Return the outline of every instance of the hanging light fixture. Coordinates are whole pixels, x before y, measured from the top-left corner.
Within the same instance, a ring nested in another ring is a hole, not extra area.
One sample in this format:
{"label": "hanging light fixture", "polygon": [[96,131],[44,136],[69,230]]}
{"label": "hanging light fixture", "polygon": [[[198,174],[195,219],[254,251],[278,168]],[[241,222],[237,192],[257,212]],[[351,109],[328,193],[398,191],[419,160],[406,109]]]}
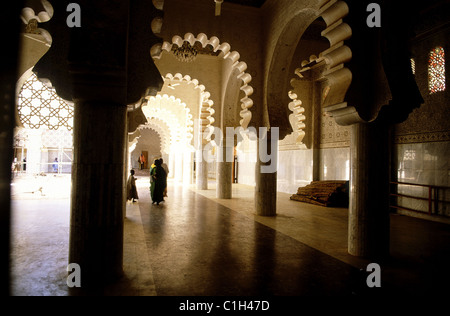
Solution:
{"label": "hanging light fixture", "polygon": [[221,14],[221,6],[224,0],[214,0],[216,4],[215,13],[216,16],[220,16]]}
{"label": "hanging light fixture", "polygon": [[189,42],[185,41],[181,47],[178,47],[173,50],[173,53],[178,60],[182,62],[191,62],[195,60],[198,54],[198,52],[196,48],[192,46]]}

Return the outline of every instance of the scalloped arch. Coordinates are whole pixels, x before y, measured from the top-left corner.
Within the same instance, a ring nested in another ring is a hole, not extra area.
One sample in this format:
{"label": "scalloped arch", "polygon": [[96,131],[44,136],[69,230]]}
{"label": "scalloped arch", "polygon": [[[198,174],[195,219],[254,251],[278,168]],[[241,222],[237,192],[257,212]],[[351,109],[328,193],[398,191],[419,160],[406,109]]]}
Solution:
{"label": "scalloped arch", "polygon": [[158,118],[151,118],[146,124],[139,127],[139,130],[146,129],[151,129],[155,131],[160,137],[161,145],[161,152],[166,154],[170,153],[171,137],[171,132],[170,128],[167,124],[167,123]]}
{"label": "scalloped arch", "polygon": [[289,109],[293,112],[289,117],[289,119],[293,132],[290,136],[294,136],[297,144],[301,145],[305,134],[304,130],[305,126],[304,122],[306,118],[303,114],[305,110],[302,106],[302,101],[295,92],[295,83],[298,82],[298,78],[304,78],[303,74],[307,72],[314,66],[322,63],[324,67],[319,79],[325,79],[328,84],[322,91],[321,100],[322,106],[338,106],[339,108],[346,107],[344,101],[345,95],[350,85],[352,76],[350,70],[346,68],[343,64],[351,60],[352,53],[349,47],[344,44],[344,41],[350,38],[352,34],[352,30],[350,26],[343,22],[344,17],[348,14],[349,10],[348,5],[343,1],[335,1],[329,0],[322,3],[321,12],[317,18],[322,17],[326,25],[326,29],[322,32],[322,36],[328,39],[330,47],[319,54],[319,56],[311,55],[309,60],[303,60],[300,67],[295,70],[295,76],[291,81],[291,85],[294,89],[289,92],[289,98],[293,101],[289,103]]}
{"label": "scalloped arch", "polygon": [[198,34],[196,38],[192,33],[186,33],[183,38],[177,35],[172,38],[172,44],[166,41],[160,46],[151,48],[151,54],[154,59],[160,59],[163,51],[170,53],[174,45],[181,47],[185,41],[192,45],[196,43],[201,43],[202,47],[211,46],[214,52],[219,52],[218,58],[228,59],[232,61],[232,64],[230,72],[231,74],[235,69],[239,69],[239,73],[237,77],[241,82],[240,90],[243,94],[243,96],[240,100],[241,104],[241,109],[240,113],[241,119],[239,123],[242,128],[247,129],[252,117],[252,114],[250,110],[254,103],[250,96],[253,94],[254,90],[250,83],[252,79],[251,75],[245,72],[248,67],[246,63],[240,60],[240,54],[236,51],[231,51],[231,46],[228,42],[221,43],[219,39],[215,36],[208,38],[206,34],[202,33]]}
{"label": "scalloped arch", "polygon": [[193,85],[195,90],[199,88],[202,102],[199,111],[199,118],[193,118],[201,120],[201,132],[203,132],[209,127],[214,124],[215,120],[212,116],[215,114],[215,110],[213,109],[214,103],[210,98],[211,94],[207,91],[204,85],[199,83],[198,79],[193,79],[188,75],[183,76],[182,74],[178,73],[174,74],[168,73],[163,79],[166,81],[185,82],[188,84]]}
{"label": "scalloped arch", "polygon": [[33,8],[29,7],[24,7],[21,12],[21,18],[24,23],[27,24],[33,19],[40,23],[48,22],[53,16],[54,12],[53,6],[51,5],[49,1],[45,0],[40,0],[42,8],[41,6],[42,11],[36,12],[35,11],[36,7]]}
{"label": "scalloped arch", "polygon": [[147,103],[142,108],[143,111],[147,118],[159,118],[172,128],[173,130],[171,141],[174,142],[185,142],[186,144],[190,144],[193,138],[193,124],[192,115],[188,106],[179,99],[174,98],[176,97],[165,95],[160,95],[147,97]]}
{"label": "scalloped arch", "polygon": [[[165,110],[160,111],[147,115],[147,120],[150,121],[156,119],[163,121],[169,127],[170,135],[170,140],[171,144],[175,142],[181,142],[184,134],[185,137],[185,129],[180,124],[176,115],[169,111]],[[146,112],[152,112],[152,109]]]}

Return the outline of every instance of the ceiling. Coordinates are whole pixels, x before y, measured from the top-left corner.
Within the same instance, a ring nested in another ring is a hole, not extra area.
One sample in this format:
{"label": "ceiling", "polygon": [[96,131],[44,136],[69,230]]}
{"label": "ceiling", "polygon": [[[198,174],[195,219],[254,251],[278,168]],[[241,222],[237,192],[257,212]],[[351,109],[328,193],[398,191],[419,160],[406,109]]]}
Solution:
{"label": "ceiling", "polygon": [[246,6],[250,6],[259,8],[267,1],[265,0],[224,0],[224,2],[227,2],[242,5]]}

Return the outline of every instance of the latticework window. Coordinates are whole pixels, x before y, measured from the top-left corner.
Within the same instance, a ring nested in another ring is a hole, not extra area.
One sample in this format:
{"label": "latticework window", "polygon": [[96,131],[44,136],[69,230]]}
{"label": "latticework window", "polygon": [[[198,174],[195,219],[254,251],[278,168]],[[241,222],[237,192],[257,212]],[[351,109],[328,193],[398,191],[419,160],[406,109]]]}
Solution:
{"label": "latticework window", "polygon": [[415,76],[416,68],[415,59],[411,58],[410,60],[411,64],[412,72]]}
{"label": "latticework window", "polygon": [[443,47],[437,47],[431,51],[429,55],[428,75],[429,85],[429,90],[431,94],[441,91],[444,91],[446,87],[445,80],[445,53]]}
{"label": "latticework window", "polygon": [[74,108],[58,96],[55,91],[41,83],[35,75],[33,74],[24,84],[18,97],[18,112],[21,123],[27,128],[36,129],[45,128],[51,130],[57,130],[61,128],[71,131],[73,127]]}

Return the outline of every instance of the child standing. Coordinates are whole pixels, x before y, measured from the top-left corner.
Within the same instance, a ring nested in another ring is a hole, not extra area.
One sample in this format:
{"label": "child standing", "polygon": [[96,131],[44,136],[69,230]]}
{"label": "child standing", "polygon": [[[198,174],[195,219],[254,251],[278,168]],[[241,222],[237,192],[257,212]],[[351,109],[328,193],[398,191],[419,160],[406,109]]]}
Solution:
{"label": "child standing", "polygon": [[134,201],[139,199],[136,186],[136,182],[135,182],[137,178],[134,177],[135,172],[136,171],[132,170],[130,171],[130,175],[127,182],[127,200],[132,200],[133,203],[137,201]]}

